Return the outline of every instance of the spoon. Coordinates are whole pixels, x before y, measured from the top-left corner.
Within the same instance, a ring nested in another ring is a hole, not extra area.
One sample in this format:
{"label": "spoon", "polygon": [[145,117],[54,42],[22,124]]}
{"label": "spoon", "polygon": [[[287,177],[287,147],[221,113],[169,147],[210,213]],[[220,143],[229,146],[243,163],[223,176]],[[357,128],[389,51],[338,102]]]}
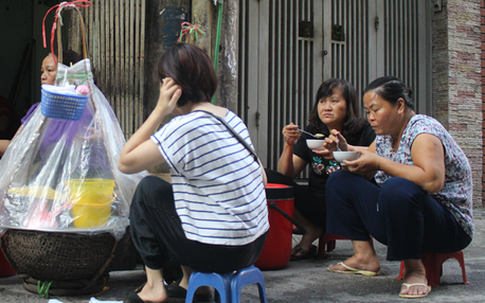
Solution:
{"label": "spoon", "polygon": [[314,135],[314,134],[311,133],[304,130],[298,128],[299,131],[306,134],[318,139],[324,138],[326,136],[322,134],[318,134],[320,133]]}
{"label": "spoon", "polygon": [[341,150],[339,146],[339,140],[337,136],[336,138],[336,146],[338,151],[342,151]]}

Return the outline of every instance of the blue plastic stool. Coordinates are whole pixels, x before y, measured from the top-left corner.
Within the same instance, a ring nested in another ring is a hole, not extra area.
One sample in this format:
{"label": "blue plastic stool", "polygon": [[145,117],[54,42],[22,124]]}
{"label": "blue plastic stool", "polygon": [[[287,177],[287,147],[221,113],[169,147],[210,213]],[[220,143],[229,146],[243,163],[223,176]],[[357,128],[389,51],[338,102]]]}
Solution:
{"label": "blue plastic stool", "polygon": [[186,303],[192,303],[195,292],[200,286],[211,286],[216,289],[220,297],[220,303],[238,303],[240,298],[241,291],[244,286],[256,283],[258,287],[260,300],[261,303],[266,303],[266,297],[264,279],[261,271],[253,265],[252,266],[231,272],[221,273],[206,273],[194,271],[191,275],[189,281],[189,285],[186,297]]}

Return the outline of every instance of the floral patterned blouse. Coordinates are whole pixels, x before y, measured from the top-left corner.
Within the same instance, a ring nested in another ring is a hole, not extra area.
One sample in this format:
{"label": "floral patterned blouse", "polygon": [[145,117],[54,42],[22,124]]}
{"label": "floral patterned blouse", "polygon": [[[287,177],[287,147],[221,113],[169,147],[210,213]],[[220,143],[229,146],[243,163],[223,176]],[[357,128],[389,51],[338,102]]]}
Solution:
{"label": "floral patterned blouse", "polygon": [[[467,158],[463,151],[446,130],[436,119],[425,115],[414,115],[408,123],[402,135],[400,144],[397,153],[392,149],[392,137],[389,135],[376,137],[376,154],[402,164],[413,165],[413,161],[411,157],[411,148],[414,141],[417,136],[424,133],[431,134],[439,138],[444,146],[445,156],[445,183],[443,187],[439,192],[432,194],[432,197],[452,212],[458,223],[471,238],[474,232],[473,210],[472,195],[473,187],[471,169]],[[392,176],[382,171],[378,171],[375,177],[377,184],[380,185]]]}

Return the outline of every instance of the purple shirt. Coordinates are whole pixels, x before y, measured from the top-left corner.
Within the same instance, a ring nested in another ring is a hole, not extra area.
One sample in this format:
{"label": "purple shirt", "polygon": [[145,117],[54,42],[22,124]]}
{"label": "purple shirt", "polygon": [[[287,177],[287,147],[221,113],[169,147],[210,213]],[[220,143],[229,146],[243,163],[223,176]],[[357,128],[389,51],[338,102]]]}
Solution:
{"label": "purple shirt", "polygon": [[[43,139],[39,147],[39,153],[41,158],[43,158],[49,146],[54,143],[59,141],[66,132],[68,137],[67,140],[68,143],[72,141],[76,134],[81,123],[87,127],[91,121],[92,115],[86,106],[86,108],[81,119],[77,121],[66,120],[60,119],[56,119],[52,118],[47,130],[45,131]],[[28,122],[31,116],[41,103],[39,102],[31,106],[31,107],[27,112],[25,116],[21,120],[22,124]]]}

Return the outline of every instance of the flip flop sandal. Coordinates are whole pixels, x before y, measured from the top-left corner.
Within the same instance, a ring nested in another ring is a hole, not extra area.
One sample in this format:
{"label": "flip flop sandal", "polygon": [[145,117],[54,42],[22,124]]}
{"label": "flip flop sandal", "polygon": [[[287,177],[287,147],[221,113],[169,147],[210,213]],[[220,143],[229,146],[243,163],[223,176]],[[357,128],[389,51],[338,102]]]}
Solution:
{"label": "flip flop sandal", "polygon": [[425,297],[429,294],[431,290],[431,286],[428,285],[423,283],[414,283],[410,284],[406,283],[402,283],[402,285],[406,287],[406,288],[408,291],[410,287],[415,286],[423,286],[427,287],[427,291],[423,294],[419,295],[413,295],[399,293],[399,297],[406,298],[421,298]]}
{"label": "flip flop sandal", "polygon": [[375,272],[376,271],[371,271],[356,269],[349,266],[348,266],[342,262],[340,262],[336,265],[341,265],[347,270],[339,270],[331,269],[330,267],[326,270],[333,272],[347,274],[360,274],[366,276],[377,276],[379,273],[379,271]]}
{"label": "flip flop sandal", "polygon": [[136,293],[142,292],[141,291],[146,284],[148,282],[144,282],[144,283],[137,287],[134,291]]}
{"label": "flip flop sandal", "polygon": [[302,235],[305,233],[297,227],[295,227],[292,232],[292,234],[301,235]]}
{"label": "flip flop sandal", "polygon": [[299,244],[295,246],[295,250],[293,254],[291,255],[290,260],[291,261],[295,261],[305,259],[309,259],[314,258],[317,252],[317,250],[316,246],[312,245],[311,246],[309,250],[303,249]]}
{"label": "flip flop sandal", "polygon": [[[174,282],[166,286],[167,293],[170,299],[171,298],[178,298],[185,299],[187,294],[187,290],[179,285],[178,282]],[[213,302],[213,296],[212,294],[204,295],[199,294],[195,294],[194,297],[194,301],[197,302]]]}
{"label": "flip flop sandal", "polygon": [[144,301],[139,297],[137,293],[133,292],[131,293],[129,293],[125,300],[122,302],[127,303],[153,303],[149,301]]}

